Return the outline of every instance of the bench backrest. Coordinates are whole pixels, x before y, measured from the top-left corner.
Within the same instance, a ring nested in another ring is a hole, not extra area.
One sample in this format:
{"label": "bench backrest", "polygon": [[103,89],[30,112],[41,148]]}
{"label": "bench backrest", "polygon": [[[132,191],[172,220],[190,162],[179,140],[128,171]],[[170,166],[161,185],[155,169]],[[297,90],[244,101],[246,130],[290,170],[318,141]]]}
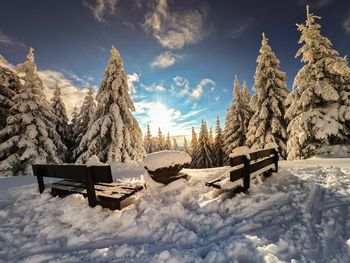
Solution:
{"label": "bench backrest", "polygon": [[33,172],[35,176],[44,177],[49,177],[67,179],[75,180],[80,181],[86,181],[89,174],[94,182],[110,183],[114,181],[113,180],[110,166],[91,166],[87,167],[86,165],[33,165]]}
{"label": "bench backrest", "polygon": [[235,181],[243,178],[244,184],[244,188],[248,189],[250,185],[250,174],[254,173],[260,171],[258,170],[264,171],[264,167],[265,168],[273,164],[275,165],[275,171],[279,170],[278,169],[278,159],[279,161],[278,152],[276,149],[265,149],[251,152],[250,153],[250,160],[244,155],[230,158],[230,167],[242,166],[230,172],[230,181]]}

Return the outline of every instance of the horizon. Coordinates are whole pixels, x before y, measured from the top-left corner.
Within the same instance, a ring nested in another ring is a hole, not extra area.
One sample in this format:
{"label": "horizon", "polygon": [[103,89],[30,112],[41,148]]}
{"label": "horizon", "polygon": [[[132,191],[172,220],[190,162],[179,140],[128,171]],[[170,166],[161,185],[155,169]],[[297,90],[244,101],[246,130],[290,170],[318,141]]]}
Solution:
{"label": "horizon", "polygon": [[[190,135],[192,125],[198,132],[201,119],[207,120],[208,126],[215,128],[215,120],[219,115],[222,128],[225,121],[226,111],[232,100],[233,79],[237,76],[241,84],[245,79],[250,90],[253,84],[257,57],[261,43],[261,35],[264,31],[272,48],[281,62],[281,70],[287,73],[289,90],[291,90],[294,77],[302,65],[299,58],[294,57],[299,47],[298,42],[300,35],[294,24],[304,22],[306,17],[305,5],[309,3],[311,12],[322,17],[320,21],[322,34],[331,40],[335,49],[343,56],[349,54],[350,12],[350,3],[346,1],[323,0],[319,1],[273,1],[267,6],[258,1],[248,1],[236,4],[219,1],[170,1],[162,0],[145,2],[137,1],[62,1],[58,3],[51,1],[20,2],[22,8],[18,9],[20,1],[4,1],[0,14],[0,52],[12,65],[24,61],[29,47],[34,47],[39,74],[48,90],[47,95],[49,100],[56,81],[63,87],[63,95],[69,117],[75,104],[80,104],[88,86],[94,87],[95,95],[103,76],[103,71],[109,58],[109,49],[113,44],[119,50],[123,59],[131,94],[136,108],[135,115],[145,135],[146,124],[150,124],[152,135],[156,136],[159,126],[164,134],[170,132],[171,137],[179,138]],[[10,19],[15,9],[18,13],[17,20]]]}

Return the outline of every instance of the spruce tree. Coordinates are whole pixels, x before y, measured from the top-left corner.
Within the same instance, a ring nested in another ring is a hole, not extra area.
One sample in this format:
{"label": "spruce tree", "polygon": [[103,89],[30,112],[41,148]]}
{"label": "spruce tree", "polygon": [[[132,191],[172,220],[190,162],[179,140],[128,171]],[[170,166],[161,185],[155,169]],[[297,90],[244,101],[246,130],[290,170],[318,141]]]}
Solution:
{"label": "spruce tree", "polygon": [[287,140],[286,123],[284,119],[285,109],[284,105],[288,92],[286,81],[287,79],[286,74],[280,70],[280,62],[272,50],[268,43],[268,40],[263,32],[262,44],[259,55],[257,59],[257,66],[255,76],[255,82],[253,88],[255,94],[252,98],[250,103],[251,109],[255,112],[249,123],[247,135],[247,145],[252,149],[262,149],[269,143],[273,142],[277,144],[280,155],[284,158],[286,158],[286,142]]}
{"label": "spruce tree", "polygon": [[341,58],[337,51],[333,49],[331,41],[327,38],[321,35],[320,30],[321,26],[315,20],[321,18],[309,12],[307,6],[307,17],[304,24],[297,25],[301,35],[299,43],[304,45],[297,52],[296,57],[301,56],[301,61],[305,63],[298,73],[294,80],[293,90],[286,99],[287,110],[285,116],[289,122],[288,129],[289,137],[287,145],[288,153],[288,159],[298,159],[310,157],[324,146],[340,144],[350,144],[350,103],[349,99],[350,89],[350,72],[346,58]]}
{"label": "spruce tree", "polygon": [[56,116],[57,118],[55,122],[55,124],[56,130],[61,137],[62,142],[66,145],[66,147],[70,146],[71,136],[70,125],[69,127],[65,106],[61,96],[61,89],[56,82],[56,86],[51,99],[51,106],[53,110],[53,112]]}
{"label": "spruce tree", "polygon": [[195,127],[192,127],[192,131],[191,144],[191,154],[193,154],[198,145],[197,134],[194,128]]}
{"label": "spruce tree", "polygon": [[212,151],[212,147],[210,143],[210,140],[206,122],[202,121],[201,127],[198,139],[198,144],[196,149],[193,154],[193,158],[191,164],[193,168],[209,168],[213,167]]}
{"label": "spruce tree", "polygon": [[146,134],[144,140],[144,146],[147,154],[152,153],[154,151],[153,140],[149,125],[147,125],[147,129]]}
{"label": "spruce tree", "polygon": [[72,135],[72,141],[74,142],[77,135],[76,130],[76,129],[78,118],[79,113],[78,112],[78,108],[76,104],[73,109],[73,111],[71,115],[71,119],[70,124],[69,122],[71,133],[72,131],[71,137]]}
{"label": "spruce tree", "polygon": [[13,104],[10,110],[10,115],[7,119],[5,128],[0,131],[0,166],[0,174],[7,176],[32,174],[32,164],[60,163],[61,159],[57,156],[66,149],[61,140],[60,135],[56,132],[54,123],[57,119],[44,94],[44,87],[42,81],[38,76],[32,47],[30,48],[29,53],[25,62],[17,66],[17,72],[22,84],[20,91],[13,99]]}
{"label": "spruce tree", "polygon": [[210,127],[209,134],[209,140],[212,145],[214,145],[214,138],[213,131],[212,127]]}
{"label": "spruce tree", "polygon": [[248,88],[248,86],[245,80],[243,82],[243,100],[246,108],[247,106],[249,111],[249,107],[250,101],[252,97],[250,92]]}
{"label": "spruce tree", "polygon": [[13,98],[14,98],[16,94],[18,94],[20,89],[20,85],[19,80],[15,72],[12,71],[12,70],[5,66],[3,66],[1,64],[5,64],[6,65],[7,61],[0,55],[0,67],[0,130],[2,130],[6,125],[6,120],[10,115],[10,109],[13,105]]}
{"label": "spruce tree", "polygon": [[173,150],[178,151],[179,149],[177,142],[175,138],[173,138]]}
{"label": "spruce tree", "polygon": [[186,137],[184,137],[184,146],[183,147],[185,152],[189,154],[190,155],[191,155],[191,151],[187,141]]}
{"label": "spruce tree", "polygon": [[164,149],[166,150],[170,150],[172,149],[172,145],[170,135],[168,131],[167,136],[165,141],[165,145]]}
{"label": "spruce tree", "polygon": [[229,165],[229,156],[233,149],[245,145],[246,141],[246,135],[249,121],[251,116],[251,112],[246,103],[247,99],[245,97],[244,93],[241,89],[237,76],[234,81],[234,86],[233,99],[231,104],[227,112],[224,132],[223,135],[223,149],[225,153],[224,156],[224,164]]}
{"label": "spruce tree", "polygon": [[161,129],[159,127],[158,130],[158,135],[156,139],[156,151],[160,151],[164,150],[164,141]]}
{"label": "spruce tree", "polygon": [[96,155],[102,162],[113,161],[120,161],[125,162],[131,160],[141,160],[145,153],[142,140],[142,133],[138,123],[131,112],[135,110],[134,105],[129,94],[129,90],[122,60],[119,53],[114,46],[111,50],[111,55],[104,73],[104,79],[101,84],[96,97],[97,103],[96,110],[89,129],[82,139],[77,150],[78,156],[77,163],[85,163],[92,155]]}
{"label": "spruce tree", "polygon": [[219,167],[223,166],[224,164],[224,158],[225,154],[223,150],[223,135],[222,130],[220,126],[220,121],[219,117],[217,117],[216,126],[215,132],[216,134],[214,142],[214,151],[213,149],[214,155],[214,166]]}
{"label": "spruce tree", "polygon": [[85,97],[82,105],[80,109],[79,113],[76,117],[74,132],[75,132],[75,145],[79,145],[83,137],[87,132],[92,121],[93,120],[96,107],[96,105],[94,97],[94,92],[92,88],[93,87],[90,87]]}

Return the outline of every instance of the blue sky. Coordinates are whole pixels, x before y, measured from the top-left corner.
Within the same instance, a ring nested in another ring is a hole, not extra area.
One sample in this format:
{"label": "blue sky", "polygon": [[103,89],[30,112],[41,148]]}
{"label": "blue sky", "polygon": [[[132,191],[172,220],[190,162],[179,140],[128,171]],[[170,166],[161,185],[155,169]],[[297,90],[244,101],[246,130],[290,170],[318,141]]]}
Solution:
{"label": "blue sky", "polygon": [[261,41],[261,33],[265,32],[275,53],[281,62],[281,69],[287,73],[290,89],[295,75],[301,66],[299,58],[294,58],[298,47],[299,34],[295,24],[305,21],[305,3],[311,4],[311,11],[321,16],[322,33],[331,39],[335,47],[343,56],[350,53],[350,2],[345,0],[321,0],[317,1],[287,0],[254,1],[194,0],[60,0],[2,0],[0,11],[0,53],[12,64],[17,64],[24,60],[29,46],[35,49],[36,61],[44,82],[49,89],[58,79],[65,88],[63,93],[69,113],[75,104],[80,104],[87,85],[99,86],[109,55],[110,45],[115,45],[121,53],[137,110],[135,114],[143,129],[149,123],[153,132],[159,127],[173,135],[189,135],[191,126],[198,128],[203,117],[210,125],[214,125],[216,116],[220,116],[223,126],[226,110],[232,99],[232,84],[236,75],[240,81],[246,80],[250,88],[253,84],[257,57]]}

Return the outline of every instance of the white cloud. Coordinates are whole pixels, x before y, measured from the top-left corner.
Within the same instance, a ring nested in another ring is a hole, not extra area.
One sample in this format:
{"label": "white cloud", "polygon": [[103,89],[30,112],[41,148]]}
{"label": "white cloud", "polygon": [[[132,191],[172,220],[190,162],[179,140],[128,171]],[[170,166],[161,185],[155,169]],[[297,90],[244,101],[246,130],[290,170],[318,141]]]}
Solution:
{"label": "white cloud", "polygon": [[[215,89],[215,85],[216,85],[215,81],[212,80],[207,78],[201,80],[200,82],[195,88],[191,89],[189,83],[188,79],[184,78],[180,76],[177,76],[173,78],[174,85],[172,85],[171,91],[173,95],[182,96],[187,96],[194,99],[198,99],[203,95],[205,87],[210,87],[211,93]],[[177,89],[180,88],[180,90]]]}
{"label": "white cloud", "polygon": [[140,79],[140,74],[134,73],[130,74],[127,74],[127,81],[129,88],[129,92],[131,96],[135,94],[137,92],[135,84],[138,83],[139,83]]}
{"label": "white cloud", "polygon": [[180,58],[180,56],[173,53],[169,51],[165,51],[167,52],[162,53],[158,56],[154,58],[154,59],[151,63],[151,67],[156,68],[167,68],[175,64],[178,58]]}
{"label": "white cloud", "polygon": [[53,92],[57,83],[61,87],[62,93],[62,98],[64,102],[66,109],[68,117],[70,118],[74,107],[76,104],[79,108],[82,104],[85,96],[88,90],[82,88],[75,85],[60,72],[51,70],[38,71],[39,76],[43,81],[45,88],[45,95],[49,101],[53,95]]}
{"label": "white cloud", "polygon": [[153,35],[163,47],[171,49],[180,49],[189,44],[197,43],[207,36],[208,32],[204,30],[204,24],[207,13],[196,9],[179,12],[180,11],[170,11],[169,9],[167,0],[155,0],[154,9],[146,15],[144,25],[145,30],[152,33]]}
{"label": "white cloud", "polygon": [[212,89],[214,85],[215,86],[216,83],[213,80],[209,79],[202,79],[195,89],[193,90],[191,94],[193,98],[198,99],[202,96],[203,92],[205,87],[211,86]]}
{"label": "white cloud", "polygon": [[14,40],[4,33],[0,31],[0,45],[17,46],[15,45],[20,46],[24,48],[27,48],[26,45],[20,42]]}
{"label": "white cloud", "polygon": [[350,12],[348,12],[348,14],[343,22],[343,27],[346,33],[346,34],[350,34]]}
{"label": "white cloud", "polygon": [[208,109],[206,108],[202,108],[200,109],[194,110],[186,114],[183,115],[178,119],[182,120],[189,119],[187,118],[193,117],[206,110]]}
{"label": "white cloud", "polygon": [[152,85],[146,85],[142,83],[141,82],[141,87],[150,92],[156,91],[160,92],[164,92],[166,90],[163,83],[157,84],[153,83]]}
{"label": "white cloud", "polygon": [[96,0],[95,4],[93,5],[90,4],[86,1],[84,1],[84,5],[88,7],[92,12],[93,15],[98,22],[106,22],[105,18],[104,18],[106,13],[113,15],[116,13],[116,9],[118,2],[118,0]]}
{"label": "white cloud", "polygon": [[[180,76],[177,76],[173,78],[174,84],[171,89],[172,93],[174,93],[174,95],[186,96],[190,95],[190,90],[189,83],[188,79],[184,78]],[[180,88],[180,92],[179,93],[178,88]]]}

